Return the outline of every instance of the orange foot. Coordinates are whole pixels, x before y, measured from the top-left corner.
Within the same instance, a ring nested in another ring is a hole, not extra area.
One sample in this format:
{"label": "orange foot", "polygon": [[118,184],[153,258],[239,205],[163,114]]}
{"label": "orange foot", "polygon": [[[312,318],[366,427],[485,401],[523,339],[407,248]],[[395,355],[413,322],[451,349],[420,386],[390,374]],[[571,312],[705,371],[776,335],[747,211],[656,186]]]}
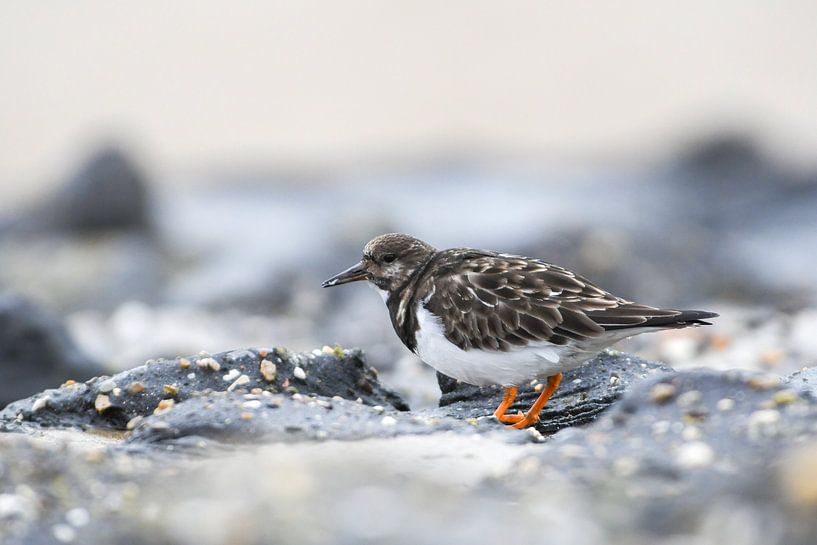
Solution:
{"label": "orange foot", "polygon": [[517,395],[517,388],[513,386],[505,388],[503,399],[501,403],[493,415],[501,422],[509,424],[514,428],[520,429],[528,427],[535,424],[539,421],[539,415],[542,409],[559,386],[562,378],[562,372],[548,378],[546,387],[545,388],[529,410],[524,414],[520,412],[515,415],[507,415],[505,413]]}

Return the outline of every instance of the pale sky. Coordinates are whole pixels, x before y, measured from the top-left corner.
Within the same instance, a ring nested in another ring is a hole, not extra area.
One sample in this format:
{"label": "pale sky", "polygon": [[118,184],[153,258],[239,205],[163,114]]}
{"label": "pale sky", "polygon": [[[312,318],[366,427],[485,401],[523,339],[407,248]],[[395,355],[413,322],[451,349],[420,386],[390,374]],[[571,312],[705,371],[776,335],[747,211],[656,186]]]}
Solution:
{"label": "pale sky", "polygon": [[54,181],[92,144],[110,136],[124,140],[157,172],[164,173],[226,165],[327,164],[430,152],[441,147],[470,148],[557,158],[612,157],[641,158],[664,152],[698,131],[736,125],[754,129],[775,152],[817,165],[817,1],[599,2],[595,3],[531,1],[368,1],[218,2],[210,0],[129,3],[104,1],[36,2],[21,0],[0,3],[0,183],[11,194]]}

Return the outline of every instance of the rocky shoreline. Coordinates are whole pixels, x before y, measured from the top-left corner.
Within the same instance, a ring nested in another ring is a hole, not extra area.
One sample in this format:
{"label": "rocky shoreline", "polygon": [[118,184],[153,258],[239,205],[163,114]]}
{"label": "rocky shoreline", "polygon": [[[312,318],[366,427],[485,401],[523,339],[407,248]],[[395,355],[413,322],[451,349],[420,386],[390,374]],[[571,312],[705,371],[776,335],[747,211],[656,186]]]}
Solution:
{"label": "rocky shoreline", "polygon": [[[118,374],[60,386],[8,405],[0,414],[0,518],[3,543],[354,543],[373,540],[391,543],[467,543],[481,536],[512,535],[524,541],[535,540],[545,524],[554,543],[672,543],[692,534],[709,542],[762,543],[809,543],[815,529],[817,490],[808,476],[817,474],[817,396],[813,368],[786,377],[737,371],[680,371],[617,352],[607,351],[567,376],[536,430],[511,430],[492,420],[498,390],[469,387],[440,376],[440,408],[411,411],[400,397],[383,386],[361,351],[327,347],[304,355],[278,347],[157,360]],[[742,523],[751,525],[748,541],[732,541]],[[520,408],[537,392],[535,383],[520,395]],[[383,518],[369,521],[367,513],[381,514]]]}

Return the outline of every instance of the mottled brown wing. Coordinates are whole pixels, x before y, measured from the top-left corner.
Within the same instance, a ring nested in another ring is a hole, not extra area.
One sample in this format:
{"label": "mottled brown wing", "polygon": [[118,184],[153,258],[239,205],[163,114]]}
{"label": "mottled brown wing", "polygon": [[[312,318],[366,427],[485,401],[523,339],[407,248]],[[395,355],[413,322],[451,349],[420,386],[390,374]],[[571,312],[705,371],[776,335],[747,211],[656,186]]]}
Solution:
{"label": "mottled brown wing", "polygon": [[429,311],[442,318],[447,338],[463,350],[474,348],[489,350],[505,351],[534,342],[548,341],[557,344],[564,344],[572,340],[581,342],[603,335],[607,330],[644,325],[653,317],[671,315],[678,312],[637,305],[612,295],[570,271],[541,261],[506,255],[483,255],[459,262],[444,274],[433,279],[433,293],[425,305]]}

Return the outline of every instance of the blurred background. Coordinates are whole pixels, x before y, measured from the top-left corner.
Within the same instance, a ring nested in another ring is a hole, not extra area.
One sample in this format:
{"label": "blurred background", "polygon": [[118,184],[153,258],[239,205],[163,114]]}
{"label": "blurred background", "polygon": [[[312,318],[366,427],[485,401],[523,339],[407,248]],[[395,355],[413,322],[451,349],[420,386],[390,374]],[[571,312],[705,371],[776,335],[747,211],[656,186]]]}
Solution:
{"label": "blurred background", "polygon": [[357,261],[364,242],[385,231],[407,231],[439,247],[470,246],[533,255],[574,269],[620,295],[647,304],[714,310],[723,314],[715,326],[639,337],[620,347],[680,367],[699,365],[769,369],[782,373],[817,363],[817,56],[817,3],[804,1],[747,4],[736,0],[671,5],[644,1],[584,6],[549,2],[246,2],[113,3],[98,1],[63,3],[4,2],[0,15],[0,404],[71,379],[132,367],[154,357],[273,344],[306,351],[337,343],[364,348],[386,383],[403,391],[416,407],[436,403],[435,376],[398,343],[380,298],[360,285],[321,291],[320,281]]}

